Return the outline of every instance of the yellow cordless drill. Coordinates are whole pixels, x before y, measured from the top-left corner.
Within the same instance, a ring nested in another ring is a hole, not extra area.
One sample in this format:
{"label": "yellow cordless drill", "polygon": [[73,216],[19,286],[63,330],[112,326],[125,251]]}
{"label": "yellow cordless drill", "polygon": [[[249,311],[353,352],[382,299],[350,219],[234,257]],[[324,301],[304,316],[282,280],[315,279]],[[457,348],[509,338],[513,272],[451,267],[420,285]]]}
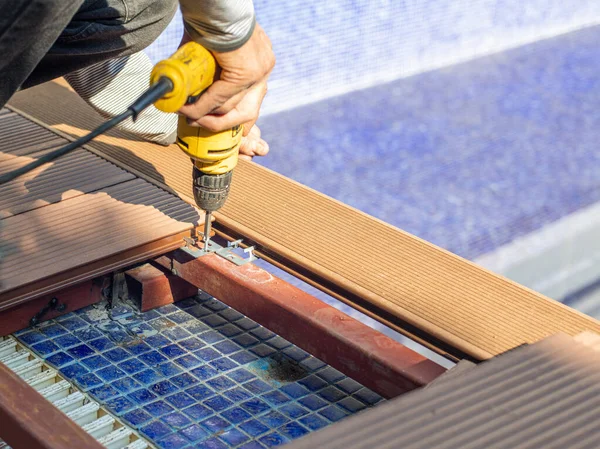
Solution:
{"label": "yellow cordless drill", "polygon": [[[203,128],[188,125],[186,117],[180,116],[178,121],[177,144],[193,161],[193,185],[194,197],[198,207],[206,212],[204,235],[204,250],[208,250],[211,222],[211,214],[222,206],[227,199],[232,178],[232,171],[238,163],[238,153],[242,138],[242,125],[216,134]],[[189,42],[180,47],[171,57],[156,64],[151,75],[150,84],[154,85],[167,78],[174,87],[154,104],[160,110],[166,112],[176,112],[185,104],[194,103],[207,88],[214,82],[216,63],[211,53],[195,42]]]}

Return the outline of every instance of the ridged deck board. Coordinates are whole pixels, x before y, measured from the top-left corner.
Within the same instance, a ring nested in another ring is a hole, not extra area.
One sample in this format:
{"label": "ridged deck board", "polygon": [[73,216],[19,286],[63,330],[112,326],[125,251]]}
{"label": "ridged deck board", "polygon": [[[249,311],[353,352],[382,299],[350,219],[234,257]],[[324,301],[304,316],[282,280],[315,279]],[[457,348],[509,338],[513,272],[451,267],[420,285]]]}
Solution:
{"label": "ridged deck board", "polygon": [[[192,230],[199,221],[199,212],[193,207],[171,194],[84,149],[79,149],[20,177],[0,187],[0,308],[9,306],[17,297],[19,301],[27,299],[29,287],[33,297],[43,283],[45,292],[52,288],[52,281],[55,277],[63,282],[71,275],[79,280],[86,278],[85,269],[89,267],[88,276],[96,275],[104,271],[111,271],[117,262],[107,259],[117,257],[128,263],[158,255],[184,244],[170,241],[172,237]],[[51,149],[65,144],[69,140],[7,109],[0,111],[0,135],[5,137],[0,142],[0,173],[5,173],[28,163]]]}
{"label": "ridged deck board", "polygon": [[532,449],[593,448],[600,447],[600,423],[597,418],[600,407],[600,355],[597,350],[563,334],[548,338],[535,344],[522,347],[455,375],[450,371],[426,388],[409,393],[302,439],[290,445],[290,449],[318,448],[327,449],[360,449],[364,448],[443,449],[524,448]]}
{"label": "ridged deck board", "polygon": [[[600,323],[563,305],[483,269],[459,257],[255,164],[241,161],[235,172],[231,196],[216,218],[220,225],[259,244],[264,252],[293,264],[296,271],[335,287],[338,294],[361,310],[400,331],[457,355],[483,360],[524,343],[531,343],[558,332],[574,335],[586,330],[600,332]],[[185,200],[192,202],[189,159],[174,146],[167,148],[128,139],[126,133],[115,131],[91,144],[96,151],[141,176],[174,190]],[[74,94],[59,83],[49,83],[13,96],[11,105],[64,132],[78,136],[99,123],[101,119]],[[356,242],[364,241],[366,236],[370,245],[359,247]]]}

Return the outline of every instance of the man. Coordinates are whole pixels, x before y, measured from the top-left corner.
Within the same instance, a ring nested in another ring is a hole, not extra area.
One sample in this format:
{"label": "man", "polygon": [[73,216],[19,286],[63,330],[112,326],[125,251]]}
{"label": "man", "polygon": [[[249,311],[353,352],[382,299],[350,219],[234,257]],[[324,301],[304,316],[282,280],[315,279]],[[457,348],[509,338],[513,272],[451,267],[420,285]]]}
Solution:
{"label": "man", "polygon": [[[144,62],[141,50],[153,42],[169,23],[177,8],[177,0],[0,0],[0,108],[4,105],[14,92],[64,75],[80,94],[106,117],[123,111],[128,104],[114,112],[104,110],[94,103],[94,98],[100,99],[105,108],[118,106],[133,91],[124,84],[119,95],[119,82],[113,82],[128,66],[137,79],[147,79],[149,60]],[[179,0],[186,33],[184,40],[195,40],[212,52],[221,69],[220,78],[193,104],[183,107],[180,112],[188,117],[190,123],[218,132],[243,123],[246,137],[241,153],[250,156],[268,151],[267,144],[260,140],[260,132],[254,127],[266,89],[267,79],[275,63],[270,41],[260,26],[256,22],[252,0]],[[174,123],[173,119],[157,116],[156,125]],[[152,140],[168,142],[163,133],[163,137]],[[139,88],[141,83],[128,83]]]}

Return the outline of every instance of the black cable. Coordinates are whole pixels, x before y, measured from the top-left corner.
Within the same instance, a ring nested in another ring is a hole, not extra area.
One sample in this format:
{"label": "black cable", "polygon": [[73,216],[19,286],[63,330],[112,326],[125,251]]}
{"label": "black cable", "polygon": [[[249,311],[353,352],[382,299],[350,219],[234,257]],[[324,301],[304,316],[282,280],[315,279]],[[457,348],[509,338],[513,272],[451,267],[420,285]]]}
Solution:
{"label": "black cable", "polygon": [[42,165],[52,161],[59,157],[69,153],[101,134],[109,130],[118,124],[130,117],[135,121],[139,113],[169,92],[173,89],[173,84],[168,78],[162,78],[152,86],[143,94],[123,113],[102,124],[86,135],[56,150],[46,154],[24,166],[0,176],[0,185],[4,184]]}

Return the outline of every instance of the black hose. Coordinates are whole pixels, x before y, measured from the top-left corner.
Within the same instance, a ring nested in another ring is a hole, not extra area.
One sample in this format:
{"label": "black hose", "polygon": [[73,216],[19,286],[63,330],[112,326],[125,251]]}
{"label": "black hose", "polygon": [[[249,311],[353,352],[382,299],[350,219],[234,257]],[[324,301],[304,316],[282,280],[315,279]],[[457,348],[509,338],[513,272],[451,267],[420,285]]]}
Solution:
{"label": "black hose", "polygon": [[52,161],[59,157],[69,153],[101,134],[109,130],[118,124],[131,117],[135,120],[141,111],[155,102],[173,89],[173,84],[168,78],[162,78],[152,86],[143,94],[123,113],[102,124],[86,135],[56,150],[46,154],[24,166],[0,176],[0,185],[4,184],[42,165]]}

